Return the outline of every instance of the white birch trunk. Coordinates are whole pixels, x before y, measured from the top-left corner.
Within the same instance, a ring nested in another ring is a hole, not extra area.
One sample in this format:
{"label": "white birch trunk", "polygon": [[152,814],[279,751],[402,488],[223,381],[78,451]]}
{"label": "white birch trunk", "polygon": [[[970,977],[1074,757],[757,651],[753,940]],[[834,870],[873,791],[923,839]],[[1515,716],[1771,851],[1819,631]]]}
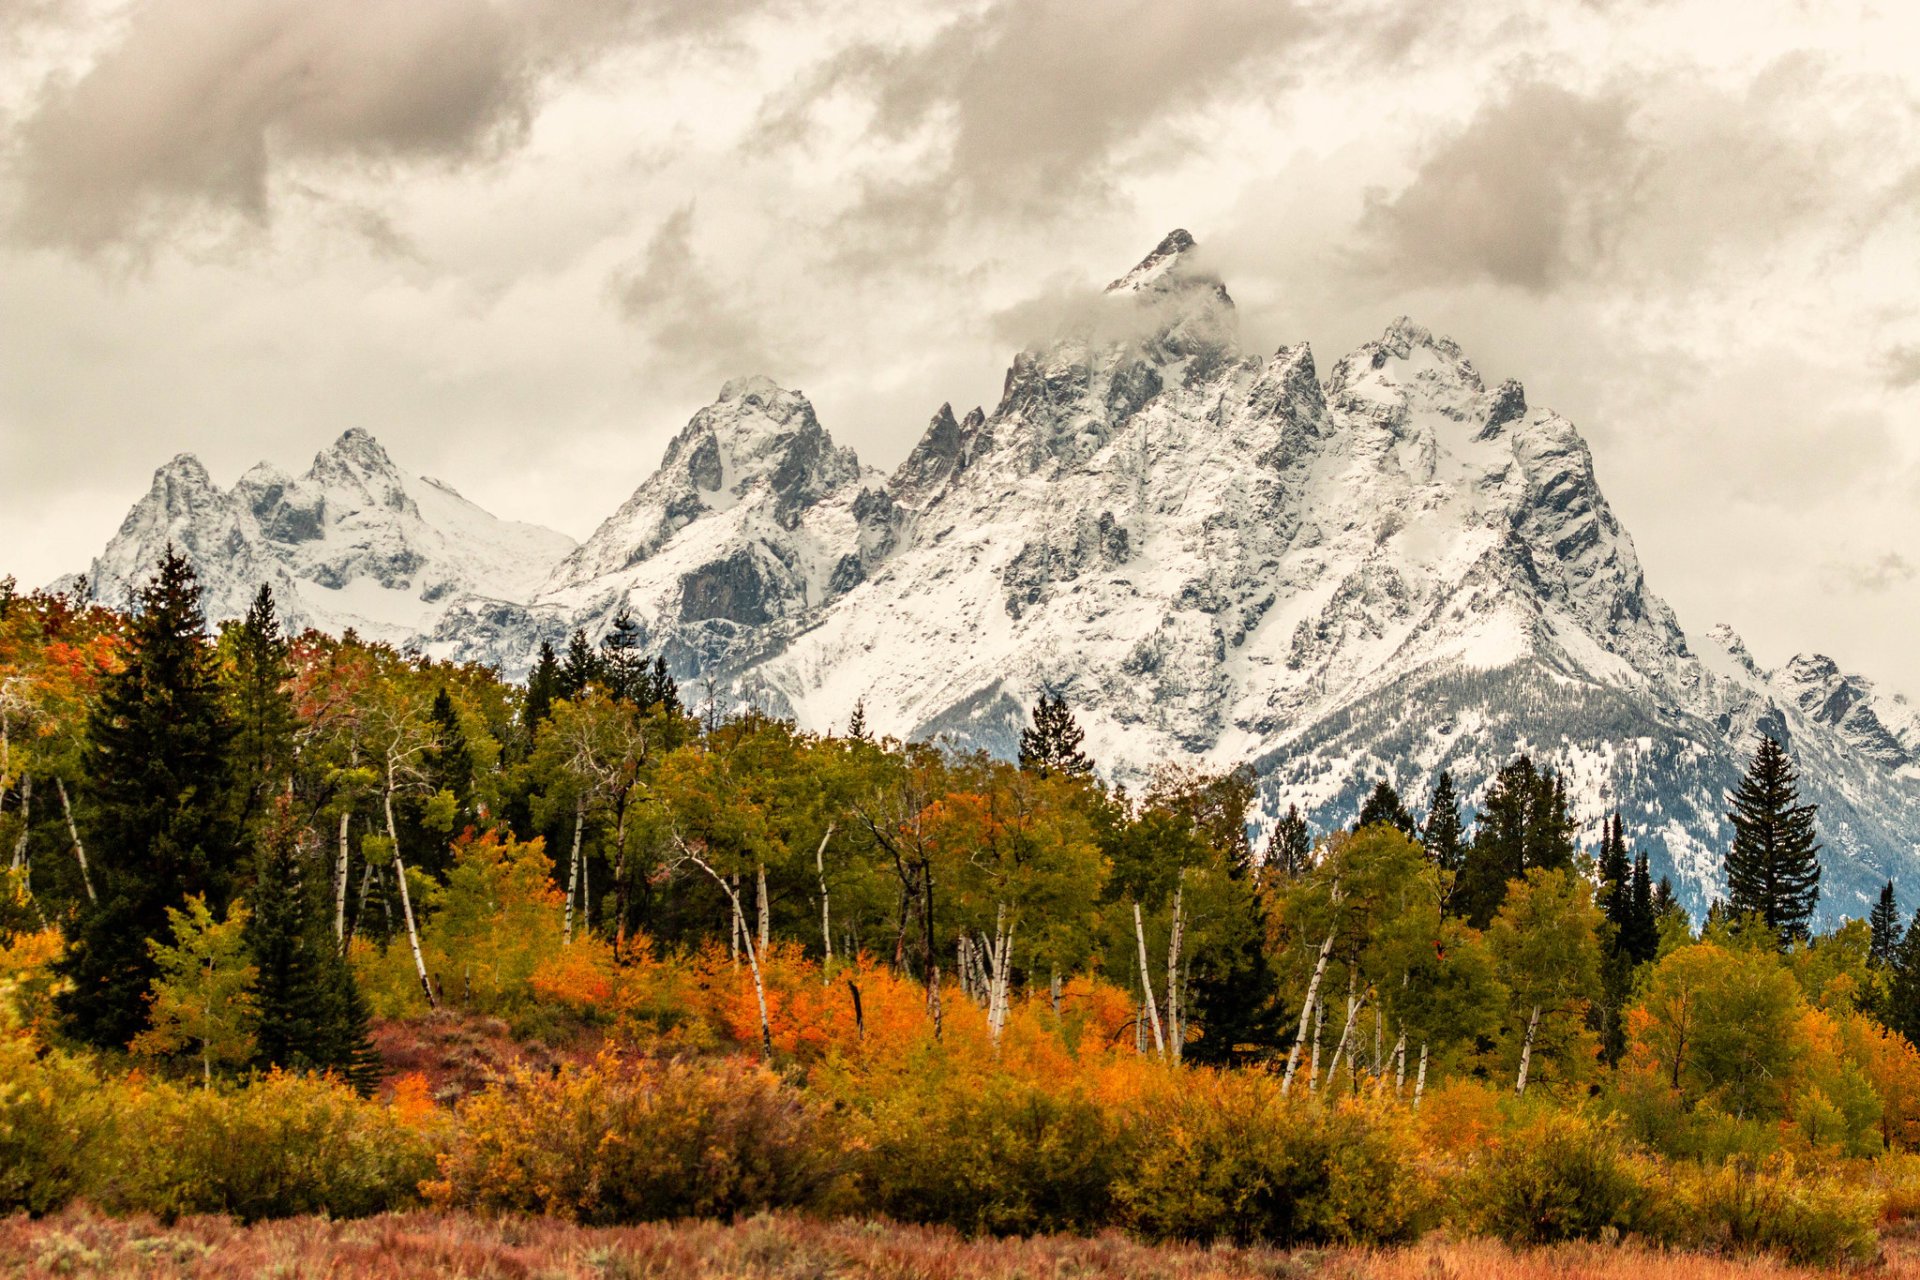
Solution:
{"label": "white birch trunk", "polygon": [[756,863],[757,943],[760,952],[764,955],[770,944],[770,906],[765,863]]}
{"label": "white birch trunk", "polygon": [[1148,1013],[1153,1040],[1157,1053],[1164,1058],[1166,1054],[1166,1043],[1155,998],[1151,987],[1150,972],[1141,907],[1136,901],[1133,907],[1141,977],[1143,988],[1143,1002]]}
{"label": "white birch trunk", "polygon": [[1422,1100],[1427,1072],[1428,1058],[1428,1043],[1423,1040],[1421,1048],[1413,1099],[1413,1106],[1417,1111]]}
{"label": "white birch trunk", "polygon": [[1179,877],[1173,902],[1171,928],[1168,955],[1167,994],[1167,1031],[1172,1060],[1179,1063],[1183,1057],[1184,1037],[1180,963],[1184,928],[1183,899],[1184,898],[1184,868]]}
{"label": "white birch trunk", "polygon": [[338,847],[334,877],[335,927],[337,948],[344,954],[346,947],[346,930],[345,925],[349,870],[349,828],[351,808],[341,813],[338,837]]}
{"label": "white birch trunk", "polygon": [[828,886],[824,872],[824,852],[833,833],[835,823],[829,822],[816,852],[816,870],[820,889],[821,905],[821,924],[824,954],[822,968],[823,985],[829,981],[833,955],[831,936],[830,903]]}
{"label": "white birch trunk", "polygon": [[56,775],[56,787],[62,806],[65,820],[82,879],[84,889],[91,904],[97,905],[98,901],[91,879],[84,846],[78,833],[68,793],[63,780]]}
{"label": "white birch trunk", "polygon": [[1350,1046],[1351,1036],[1361,1003],[1357,995],[1357,973],[1350,965],[1349,972],[1349,994],[1347,998],[1347,1012],[1340,1038],[1335,1047],[1327,1067],[1327,1079],[1331,1088],[1343,1053],[1348,1055],[1350,1074],[1354,1071]]}
{"label": "white birch trunk", "polygon": [[1290,1049],[1282,1084],[1282,1096],[1289,1092],[1298,1066],[1303,1044],[1307,1037],[1310,1019],[1318,1005],[1319,992],[1337,936],[1338,924],[1330,930],[1318,953],[1315,967],[1306,993],[1295,1039]]}
{"label": "white birch trunk", "polygon": [[1516,1085],[1516,1096],[1523,1095],[1528,1082],[1531,1056],[1536,1034],[1542,1011],[1540,1005],[1534,1005],[1532,1011],[1523,1045]]}
{"label": "white birch trunk", "polygon": [[568,944],[572,942],[575,903],[577,898],[580,870],[583,827],[586,802],[583,794],[577,800],[571,850],[563,929],[564,941]]}
{"label": "white birch trunk", "polygon": [[33,775],[27,772],[23,777],[20,789],[20,810],[22,818],[22,828],[13,850],[10,864],[13,869],[18,870],[27,867],[28,841],[31,818],[31,806]]}
{"label": "white birch trunk", "polygon": [[388,785],[382,797],[386,826],[393,853],[393,863],[403,911],[403,917],[417,974],[431,1008],[438,1008],[439,1002],[425,968],[416,922],[412,907],[403,858],[399,847],[393,811],[392,767],[390,763],[388,771]]}
{"label": "white birch trunk", "polygon": [[766,1060],[771,1062],[773,1055],[769,1015],[759,961],[759,955],[748,931],[738,889],[675,836],[683,855],[707,873],[719,886],[729,899],[736,928],[736,936],[743,942],[755,993],[762,1037],[763,1053]]}

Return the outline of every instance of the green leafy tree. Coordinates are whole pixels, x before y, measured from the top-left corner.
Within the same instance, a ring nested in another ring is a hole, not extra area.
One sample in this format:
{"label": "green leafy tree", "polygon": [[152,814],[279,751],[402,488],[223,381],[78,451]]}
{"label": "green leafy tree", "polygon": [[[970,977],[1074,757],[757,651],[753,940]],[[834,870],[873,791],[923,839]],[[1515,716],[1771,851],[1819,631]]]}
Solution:
{"label": "green leafy tree", "polygon": [[1736,914],[1753,913],[1780,936],[1783,944],[1806,933],[1818,899],[1821,871],[1815,822],[1817,805],[1799,803],[1797,772],[1778,740],[1762,734],[1755,756],[1739,788],[1730,796],[1732,807],[1727,816],[1734,829],[1734,840],[1725,862],[1729,909]]}
{"label": "green leafy tree", "polygon": [[1660,1078],[1691,1104],[1706,1101],[1737,1117],[1774,1118],[1783,1113],[1789,1075],[1800,1042],[1793,1029],[1803,1005],[1800,989],[1772,951],[1730,950],[1710,942],[1676,949],[1653,966],[1634,1017],[1635,1054],[1654,1068]]}
{"label": "green leafy tree", "polygon": [[133,1037],[128,1047],[138,1055],[160,1057],[191,1051],[199,1058],[204,1084],[210,1087],[214,1065],[238,1067],[252,1060],[256,1052],[257,1003],[254,992],[259,971],[251,961],[246,938],[248,911],[237,899],[223,922],[216,919],[201,895],[191,895],[182,909],[167,908],[173,944],[153,940],[148,944],[158,970],[149,995],[150,1027]]}
{"label": "green leafy tree", "polygon": [[1595,1050],[1586,1020],[1587,1009],[1600,993],[1601,931],[1603,917],[1593,903],[1589,884],[1570,870],[1534,868],[1513,884],[1486,937],[1511,998],[1510,1047],[1517,1051],[1516,1093],[1523,1094],[1542,1056],[1562,1079],[1580,1079]]}
{"label": "green leafy tree", "polygon": [[1021,732],[1018,756],[1020,767],[1045,775],[1057,774],[1069,777],[1085,777],[1093,774],[1093,762],[1082,750],[1085,734],[1075,721],[1063,695],[1043,693],[1033,712],[1033,726]]}
{"label": "green leafy tree", "polygon": [[90,1044],[118,1048],[128,1043],[144,1024],[143,998],[158,970],[147,940],[166,934],[170,909],[194,895],[224,904],[244,850],[230,751],[235,734],[221,694],[213,653],[205,640],[199,587],[187,560],[169,548],[155,577],[142,591],[123,670],[107,679],[89,723],[85,768],[89,846],[94,852],[99,904],[81,912],[60,969],[71,984],[59,1003],[71,1033]]}

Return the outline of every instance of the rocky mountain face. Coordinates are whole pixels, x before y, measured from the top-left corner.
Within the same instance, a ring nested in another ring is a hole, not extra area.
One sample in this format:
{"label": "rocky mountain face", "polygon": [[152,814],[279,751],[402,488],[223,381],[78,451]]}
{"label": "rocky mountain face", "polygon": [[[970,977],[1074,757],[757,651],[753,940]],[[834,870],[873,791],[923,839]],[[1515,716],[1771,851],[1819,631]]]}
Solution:
{"label": "rocky mountain face", "polygon": [[117,606],[129,605],[169,542],[191,559],[204,587],[203,603],[210,621],[241,616],[262,582],[272,586],[283,620],[290,628],[355,629],[370,638],[410,644],[429,631],[448,608],[476,600],[527,600],[574,541],[552,530],[497,519],[437,480],[405,477],[371,435],[353,428],[316,456],[308,472],[296,478],[263,462],[223,491],[194,456],[182,454],[156,471],[154,482],[86,574],[91,598]]}
{"label": "rocky mountain face", "polygon": [[[1760,730],[1783,738],[1803,766],[1828,847],[1825,911],[1860,915],[1886,878],[1920,886],[1920,712],[1814,654],[1765,672],[1724,626],[1692,639],[1646,581],[1631,538],[1608,507],[1579,431],[1510,382],[1489,388],[1458,346],[1405,319],[1322,372],[1305,343],[1264,356],[1243,350],[1228,289],[1197,262],[1192,237],[1175,231],[1057,340],[1016,355],[998,405],[961,414],[943,405],[899,469],[884,477],[832,442],[803,395],[758,378],[734,381],[671,443],[660,466],[584,545],[552,549],[545,579],[522,589],[451,591],[418,633],[428,651],[524,672],[539,644],[630,612],[698,701],[749,701],[817,730],[843,724],[859,699],[875,731],[1010,752],[1039,692],[1063,692],[1088,734],[1087,748],[1116,780],[1137,781],[1162,761],[1258,770],[1262,823],[1296,803],[1322,828],[1348,823],[1374,779],[1390,778],[1418,813],[1442,768],[1471,802],[1502,763],[1521,751],[1564,774],[1589,837],[1613,810],[1696,910],[1718,892],[1727,802]],[[306,593],[329,589],[346,542],[311,538],[310,497],[267,498],[266,480],[221,496],[179,461],[162,473],[114,546],[164,524],[192,535],[195,556],[223,557],[235,578],[284,568]],[[345,557],[362,582],[426,581],[427,573],[372,551]],[[361,511],[395,509],[369,479]]]}

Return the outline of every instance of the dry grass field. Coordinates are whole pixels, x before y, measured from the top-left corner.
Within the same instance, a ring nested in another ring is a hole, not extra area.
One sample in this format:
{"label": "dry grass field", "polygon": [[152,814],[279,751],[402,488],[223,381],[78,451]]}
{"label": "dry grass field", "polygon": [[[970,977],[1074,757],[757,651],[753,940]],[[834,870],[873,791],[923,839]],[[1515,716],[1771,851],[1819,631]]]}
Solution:
{"label": "dry grass field", "polygon": [[[549,1219],[406,1213],[340,1223],[311,1217],[241,1226],[221,1218],[191,1218],[166,1226],[150,1218],[109,1218],[75,1209],[37,1221],[18,1216],[0,1222],[0,1275],[25,1278],[81,1276],[210,1280],[413,1280],[453,1276],[468,1280],[901,1280],[1308,1280],[1781,1280],[1831,1274],[1761,1258],[1728,1258],[1595,1244],[1516,1252],[1493,1242],[1439,1239],[1396,1250],[1283,1250],[1146,1246],[1119,1236],[968,1240],[944,1230],[857,1222],[826,1223],[792,1216],[759,1217],[731,1225],[702,1222],[591,1230]],[[1888,1236],[1880,1260],[1852,1275],[1920,1279],[1920,1238]]]}

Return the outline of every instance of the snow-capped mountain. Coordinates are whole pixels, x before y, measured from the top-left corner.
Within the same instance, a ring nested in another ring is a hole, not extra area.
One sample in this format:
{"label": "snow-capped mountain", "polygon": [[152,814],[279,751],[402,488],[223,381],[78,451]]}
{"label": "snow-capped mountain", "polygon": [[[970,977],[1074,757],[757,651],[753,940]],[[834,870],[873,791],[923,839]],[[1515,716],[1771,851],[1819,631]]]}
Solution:
{"label": "snow-capped mountain", "polygon": [[403,476],[373,436],[352,428],[316,456],[308,472],[297,478],[263,462],[223,491],[194,456],[182,453],[163,467],[86,575],[92,599],[118,606],[129,604],[170,542],[191,559],[202,582],[204,608],[211,621],[242,615],[262,582],[272,585],[282,618],[290,628],[355,629],[368,637],[408,644],[430,631],[449,606],[478,599],[526,601],[574,541],[549,529],[497,519],[440,481]]}
{"label": "snow-capped mountain", "polygon": [[[578,549],[543,542],[551,572],[532,586],[538,555],[516,560],[512,587],[473,574],[418,625],[426,650],[525,672],[540,644],[581,627],[598,637],[624,609],[699,700],[747,700],[817,730],[844,724],[857,700],[875,731],[1010,752],[1040,691],[1065,693],[1102,768],[1128,782],[1166,761],[1257,770],[1263,822],[1298,803],[1322,829],[1348,823],[1374,779],[1390,778],[1418,813],[1442,768],[1470,800],[1519,751],[1564,775],[1590,838],[1613,810],[1696,910],[1718,893],[1727,803],[1760,730],[1784,739],[1802,766],[1828,848],[1823,912],[1861,915],[1885,879],[1920,885],[1920,711],[1814,654],[1766,672],[1725,626],[1691,638],[1646,581],[1632,539],[1608,506],[1580,432],[1509,381],[1490,388],[1456,344],[1404,319],[1323,372],[1304,342],[1265,356],[1242,349],[1231,295],[1177,231],[1103,294],[1073,330],[1015,357],[997,407],[960,414],[942,405],[897,471],[882,477],[833,442],[803,395],[761,378],[735,380],[672,441],[657,471]],[[359,584],[439,580],[395,552],[424,542],[362,543],[336,536],[298,484],[331,485],[335,470],[214,491],[195,463],[175,462],[95,569],[104,581],[122,571],[121,542],[153,549],[162,528],[236,580],[283,570],[303,594],[336,590],[342,564]],[[357,512],[396,509],[369,480]]]}

